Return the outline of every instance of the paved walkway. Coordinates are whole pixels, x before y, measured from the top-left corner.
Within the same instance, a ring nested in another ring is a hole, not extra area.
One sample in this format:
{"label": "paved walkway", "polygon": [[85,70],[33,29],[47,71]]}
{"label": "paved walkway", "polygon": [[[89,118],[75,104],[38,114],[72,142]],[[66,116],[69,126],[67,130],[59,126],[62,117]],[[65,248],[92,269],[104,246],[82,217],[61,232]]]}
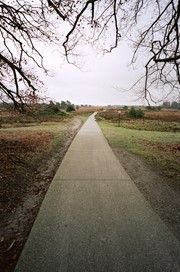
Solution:
{"label": "paved walkway", "polygon": [[120,164],[113,153],[96,122],[94,120],[94,116],[91,116],[78,133],[65,156],[63,161],[57,172],[47,193],[19,261],[15,270],[17,272],[101,272],[141,272],[152,271],[156,272],[175,271],[180,271],[180,267],[178,263],[180,259],[180,244],[171,233],[159,217],[151,208]]}

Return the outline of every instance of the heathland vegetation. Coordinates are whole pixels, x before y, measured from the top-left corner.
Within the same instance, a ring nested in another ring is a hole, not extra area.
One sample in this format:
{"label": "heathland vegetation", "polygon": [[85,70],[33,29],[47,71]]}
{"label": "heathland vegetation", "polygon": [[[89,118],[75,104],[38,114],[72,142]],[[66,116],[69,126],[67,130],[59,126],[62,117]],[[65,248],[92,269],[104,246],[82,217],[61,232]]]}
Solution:
{"label": "heathland vegetation", "polygon": [[105,111],[98,113],[97,119],[101,128],[109,143],[113,147],[120,148],[124,148],[143,157],[160,172],[167,176],[180,179],[180,167],[179,169],[180,161],[180,111],[153,111],[143,110],[143,115],[137,116],[129,113],[139,112],[140,110],[135,110],[133,107],[127,114],[127,110],[121,110],[120,117],[120,121],[119,118],[118,111],[114,110],[109,111]]}

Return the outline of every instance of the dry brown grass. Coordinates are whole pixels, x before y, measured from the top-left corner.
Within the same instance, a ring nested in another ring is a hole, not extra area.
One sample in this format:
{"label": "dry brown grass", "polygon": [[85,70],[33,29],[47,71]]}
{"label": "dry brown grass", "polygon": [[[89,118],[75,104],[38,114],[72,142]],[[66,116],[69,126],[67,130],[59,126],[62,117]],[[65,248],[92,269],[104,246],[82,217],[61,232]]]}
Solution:
{"label": "dry brown grass", "polygon": [[146,109],[145,114],[145,118],[153,120],[157,120],[172,121],[180,122],[180,110],[169,110],[153,111],[147,111]]}
{"label": "dry brown grass", "polygon": [[[159,111],[151,110],[144,110],[145,116],[144,114],[144,119],[155,120],[161,120],[169,122],[180,122],[180,110],[163,110]],[[105,111],[99,112],[99,116],[104,118],[107,120],[117,120],[118,116],[118,111],[116,110],[109,110]],[[126,115],[125,114],[126,110],[121,110],[121,111],[120,115],[121,119],[127,119]]]}
{"label": "dry brown grass", "polygon": [[98,111],[102,110],[103,107],[95,107],[91,106],[93,107],[81,107],[78,109],[75,110],[77,111],[71,112],[76,115],[77,113],[77,115],[86,114],[90,114],[96,112],[100,112]]}

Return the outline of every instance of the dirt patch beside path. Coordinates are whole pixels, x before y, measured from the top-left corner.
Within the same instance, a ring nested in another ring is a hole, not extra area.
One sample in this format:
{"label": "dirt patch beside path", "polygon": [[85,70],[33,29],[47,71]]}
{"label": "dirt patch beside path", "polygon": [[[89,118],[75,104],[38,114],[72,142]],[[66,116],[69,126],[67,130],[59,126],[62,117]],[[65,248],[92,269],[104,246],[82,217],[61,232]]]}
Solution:
{"label": "dirt patch beside path", "polygon": [[[37,160],[30,170],[24,162],[23,157],[24,153],[30,149],[35,152],[45,148],[47,143],[51,141],[51,135],[43,132],[43,135],[38,134],[40,137],[38,141],[34,142],[31,136],[27,143],[23,142],[28,139],[23,135],[19,142],[17,139],[13,139],[11,134],[10,143],[9,141],[7,145],[2,138],[3,142],[0,147],[4,148],[4,154],[2,151],[2,158],[4,159],[4,163],[0,177],[1,184],[0,185],[1,192],[0,211],[0,271],[7,272],[14,271],[15,266],[26,241],[34,221],[36,217],[44,197],[47,191],[55,173],[74,137],[82,125],[82,122],[80,118],[76,118],[71,124],[66,124],[63,130],[63,140],[56,144],[41,160]],[[13,175],[13,167],[16,167],[16,175]],[[14,151],[15,147],[18,152],[18,154]],[[11,141],[15,141],[13,145]],[[18,160],[13,162],[10,160]],[[21,176],[20,180],[17,179]],[[44,140],[46,143],[44,146]],[[8,140],[8,135],[6,139]]]}
{"label": "dirt patch beside path", "polygon": [[180,184],[178,180],[171,178],[164,177],[158,173],[158,168],[149,164],[144,159],[137,155],[132,154],[132,153],[126,150],[118,148],[114,148],[113,150],[116,156],[131,178],[144,196],[148,201],[152,207],[157,213],[165,223],[177,239],[180,241]]}

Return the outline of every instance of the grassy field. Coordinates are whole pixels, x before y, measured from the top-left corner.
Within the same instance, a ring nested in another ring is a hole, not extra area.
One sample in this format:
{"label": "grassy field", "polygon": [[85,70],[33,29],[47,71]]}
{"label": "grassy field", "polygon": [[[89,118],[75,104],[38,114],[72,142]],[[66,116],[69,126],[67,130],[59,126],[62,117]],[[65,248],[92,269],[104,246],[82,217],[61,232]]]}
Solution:
{"label": "grassy field", "polygon": [[122,122],[120,127],[117,126],[117,124],[109,121],[99,121],[99,124],[103,132],[109,143],[112,147],[119,148],[124,148],[130,151],[135,154],[142,156],[150,163],[159,171],[165,175],[171,177],[180,178],[180,132],[173,132],[175,128],[179,128],[179,124],[175,122],[176,123],[167,123],[162,121],[144,120],[130,120]]}
{"label": "grassy field", "polygon": [[122,120],[120,123],[121,127],[138,130],[152,131],[169,132],[180,132],[180,122],[177,122],[173,121],[173,122],[158,120],[139,119],[132,119],[128,120]]}

